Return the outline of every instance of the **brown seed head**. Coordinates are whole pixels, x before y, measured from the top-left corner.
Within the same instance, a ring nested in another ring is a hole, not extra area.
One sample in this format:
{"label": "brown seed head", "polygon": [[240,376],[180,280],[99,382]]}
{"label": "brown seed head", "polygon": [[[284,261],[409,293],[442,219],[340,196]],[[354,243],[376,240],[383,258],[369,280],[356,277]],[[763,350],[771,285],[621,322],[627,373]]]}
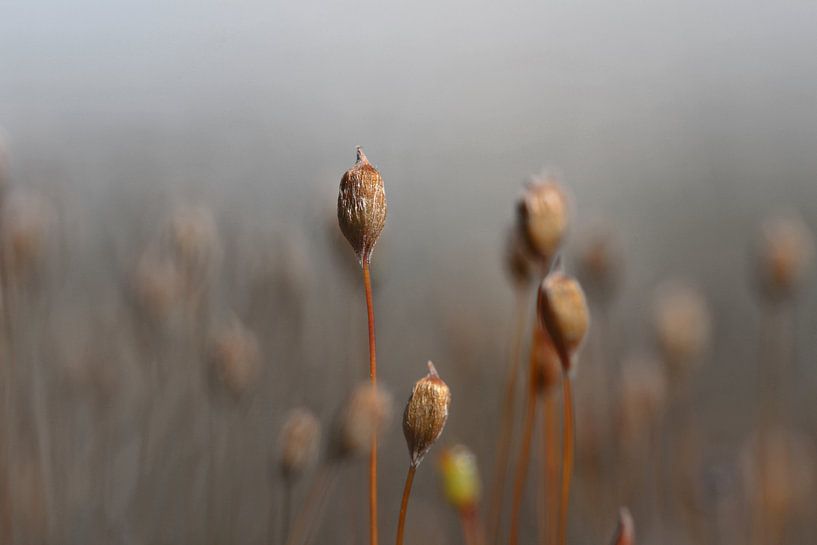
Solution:
{"label": "brown seed head", "polygon": [[700,293],[689,285],[674,280],[660,287],[656,296],[653,313],[655,329],[658,343],[670,367],[671,373],[677,377],[682,376],[686,371],[689,365],[695,362],[708,344],[710,332],[710,315],[706,301]]}
{"label": "brown seed head", "polygon": [[666,402],[667,394],[667,385],[664,369],[658,362],[646,357],[639,356],[627,360],[623,363],[621,371],[618,410],[618,416],[619,438],[623,446],[634,451],[640,450],[649,438],[649,431],[651,427],[660,418]]}
{"label": "brown seed head", "polygon": [[181,277],[173,261],[158,257],[154,252],[146,251],[140,258],[133,276],[133,287],[141,308],[149,314],[152,318],[163,319],[167,317],[177,304],[179,298],[181,283]]}
{"label": "brown seed head", "polygon": [[451,397],[450,390],[446,384],[439,376],[431,361],[428,362],[429,373],[415,384],[404,411],[403,420],[403,429],[411,460],[411,465],[417,467],[442,432],[446,423]]}
{"label": "brown seed head", "polygon": [[573,278],[557,271],[548,275],[540,285],[538,301],[538,318],[550,337],[559,356],[564,370],[569,370],[571,356],[577,351],[589,328],[589,312],[583,290],[578,282]]}
{"label": "brown seed head", "polygon": [[381,387],[366,383],[358,386],[354,391],[346,407],[341,420],[336,440],[335,453],[338,458],[343,458],[365,454],[369,449],[372,435],[379,436],[392,416],[392,396]]}
{"label": "brown seed head", "polygon": [[626,507],[621,507],[619,514],[619,518],[617,528],[610,545],[635,545],[635,529],[632,517],[629,511]]}
{"label": "brown seed head", "polygon": [[598,228],[583,238],[578,257],[579,276],[586,282],[590,296],[605,302],[610,298],[614,289],[619,271],[620,261],[614,241],[609,229]]}
{"label": "brown seed head", "polygon": [[235,318],[231,324],[224,329],[213,339],[212,356],[216,377],[229,393],[237,398],[244,394],[257,376],[259,369],[259,347],[254,334],[247,329]]}
{"label": "brown seed head", "polygon": [[317,418],[309,411],[305,409],[294,409],[289,413],[279,436],[280,460],[281,471],[285,478],[290,479],[295,478],[301,474],[315,459],[320,441],[321,427]]}
{"label": "brown seed head", "polygon": [[568,221],[568,202],[565,192],[559,184],[552,180],[545,181],[535,181],[529,184],[517,206],[517,217],[519,232],[533,254],[542,261],[547,262],[555,255],[567,229]]}
{"label": "brown seed head", "polygon": [[341,230],[355,252],[361,264],[370,259],[371,253],[384,227],[387,211],[383,180],[377,169],[371,165],[360,147],[357,147],[357,160],[354,166],[343,175],[340,184],[338,200],[338,220]]}
{"label": "brown seed head", "polygon": [[173,246],[180,261],[188,275],[204,275],[209,264],[215,259],[218,252],[218,234],[213,214],[209,208],[199,205],[183,205],[176,209],[171,219],[171,234]]}
{"label": "brown seed head", "polygon": [[40,262],[44,254],[49,227],[52,220],[53,211],[41,197],[32,193],[14,192],[4,204],[2,219],[2,231],[3,257],[9,272],[14,278],[20,278],[34,270]]}
{"label": "brown seed head", "polygon": [[791,296],[797,288],[809,263],[814,256],[814,243],[812,235],[801,218],[795,215],[773,217],[766,221],[762,227],[758,243],[758,268],[760,287],[767,296],[777,300]]}

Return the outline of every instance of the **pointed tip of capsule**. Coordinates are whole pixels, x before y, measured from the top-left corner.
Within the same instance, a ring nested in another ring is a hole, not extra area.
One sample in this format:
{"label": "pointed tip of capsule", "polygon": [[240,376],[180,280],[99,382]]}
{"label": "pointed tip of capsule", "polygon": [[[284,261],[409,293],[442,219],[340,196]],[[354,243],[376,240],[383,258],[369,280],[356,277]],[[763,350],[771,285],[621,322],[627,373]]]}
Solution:
{"label": "pointed tip of capsule", "polygon": [[355,149],[356,149],[356,162],[359,163],[364,164],[368,164],[369,162],[361,146],[357,145]]}

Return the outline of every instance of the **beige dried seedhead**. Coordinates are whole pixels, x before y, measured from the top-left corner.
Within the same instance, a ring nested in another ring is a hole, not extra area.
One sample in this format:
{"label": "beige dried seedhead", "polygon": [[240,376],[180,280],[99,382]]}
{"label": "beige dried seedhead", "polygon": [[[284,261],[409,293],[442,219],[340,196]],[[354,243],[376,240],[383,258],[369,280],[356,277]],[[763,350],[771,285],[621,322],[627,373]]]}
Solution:
{"label": "beige dried seedhead", "polygon": [[[171,241],[173,248],[186,277],[186,281],[198,284],[206,280],[209,270],[219,256],[220,248],[215,220],[210,209],[201,205],[188,205],[181,205],[175,210],[171,218],[170,231]],[[197,286],[187,286],[191,290]]]}
{"label": "beige dried seedhead", "polygon": [[418,466],[431,447],[443,431],[447,419],[451,396],[449,388],[439,376],[432,362],[428,361],[429,373],[415,384],[404,411],[403,420],[403,429],[409,452],[412,466]]}
{"label": "beige dried seedhead", "polygon": [[369,261],[373,249],[384,227],[387,211],[383,180],[379,172],[367,159],[362,149],[358,145],[356,164],[344,173],[340,183],[337,214],[341,231],[351,245],[361,264]]}
{"label": "beige dried seedhead", "polygon": [[638,451],[644,447],[649,439],[649,431],[661,416],[667,400],[667,382],[664,369],[659,362],[644,356],[636,356],[624,361],[621,371],[617,418],[618,422],[618,433],[622,446],[632,451]]}
{"label": "beige dried seedhead", "polygon": [[759,281],[762,292],[772,299],[782,299],[790,297],[796,290],[814,254],[814,244],[813,237],[807,226],[799,216],[790,214],[776,216],[763,223],[759,239],[757,252]]}
{"label": "beige dried seedhead", "polygon": [[612,295],[617,282],[621,263],[619,252],[609,228],[596,227],[592,232],[585,235],[581,241],[578,259],[579,277],[585,281],[591,298],[595,297],[602,302],[608,301]]}
{"label": "beige dried seedhead", "polygon": [[139,258],[132,280],[134,292],[141,308],[153,318],[158,319],[165,319],[177,305],[180,295],[182,282],[180,274],[173,260],[160,258],[154,251],[148,250]]}
{"label": "beige dried seedhead", "polygon": [[341,459],[349,457],[363,455],[369,452],[372,437],[380,435],[391,417],[393,404],[391,395],[380,386],[373,386],[369,382],[356,387],[343,412],[336,435],[333,455]]}
{"label": "beige dried seedhead", "polygon": [[229,326],[225,328],[214,338],[212,346],[212,357],[216,377],[229,393],[237,398],[244,394],[253,382],[259,371],[259,348],[255,335],[244,327],[237,319],[233,319]]}
{"label": "beige dried seedhead", "polygon": [[578,281],[560,272],[553,272],[546,277],[540,285],[538,297],[538,316],[541,323],[547,332],[562,362],[562,366],[565,371],[569,370],[571,357],[579,348],[589,328],[589,312],[584,293]]}
{"label": "beige dried seedhead", "polygon": [[517,206],[517,214],[518,228],[523,240],[527,243],[529,250],[539,259],[546,263],[550,261],[556,253],[566,232],[569,217],[568,200],[564,191],[560,185],[551,179],[544,181],[534,181],[528,184]]}
{"label": "beige dried seedhead", "polygon": [[464,445],[457,445],[445,449],[440,458],[440,469],[442,476],[445,495],[448,501],[456,508],[460,510],[465,510],[473,508],[479,503],[481,491],[481,485],[476,457],[474,453]]}
{"label": "beige dried seedhead", "polygon": [[317,418],[308,410],[299,408],[290,411],[279,436],[280,460],[280,466],[282,473],[286,479],[293,479],[299,476],[313,462],[316,457],[320,440],[321,426]]}
{"label": "beige dried seedhead", "polygon": [[3,258],[9,275],[15,279],[22,279],[35,270],[44,257],[49,230],[53,221],[54,211],[46,201],[37,194],[30,192],[13,192],[8,200],[3,203],[2,222],[2,242]]}
{"label": "beige dried seedhead", "polygon": [[660,287],[657,293],[653,308],[654,325],[658,343],[674,377],[681,377],[687,372],[690,365],[696,362],[709,341],[711,322],[708,306],[703,296],[695,289],[689,285],[678,281],[672,281]]}

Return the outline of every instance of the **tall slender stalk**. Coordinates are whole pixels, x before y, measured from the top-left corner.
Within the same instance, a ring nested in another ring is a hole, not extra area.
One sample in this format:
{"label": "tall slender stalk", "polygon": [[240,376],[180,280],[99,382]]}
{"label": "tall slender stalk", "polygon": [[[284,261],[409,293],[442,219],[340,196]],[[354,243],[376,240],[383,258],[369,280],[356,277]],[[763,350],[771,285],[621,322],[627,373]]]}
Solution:
{"label": "tall slender stalk", "polygon": [[570,488],[574,459],[574,412],[571,382],[569,375],[565,373],[562,381],[564,406],[563,411],[564,418],[563,425],[562,464],[562,485],[559,512],[558,538],[557,543],[561,545],[565,545],[568,519],[568,509]]}
{"label": "tall slender stalk", "polygon": [[556,451],[556,400],[552,393],[546,392],[543,396],[543,419],[544,427],[543,431],[544,463],[545,467],[544,478],[545,501],[544,505],[545,511],[543,518],[546,522],[546,533],[543,537],[544,545],[552,545],[554,542],[556,526],[555,522],[558,503],[558,465]]}
{"label": "tall slender stalk", "polygon": [[402,498],[397,530],[396,545],[403,545],[405,523],[408,503],[415,473],[416,473],[416,466],[412,463],[408,469]]}
{"label": "tall slender stalk", "polygon": [[[375,328],[369,260],[367,255],[363,261],[363,275],[368,323],[369,359],[369,372],[371,385],[376,387],[376,351]],[[369,485],[370,545],[377,545],[378,541],[377,486],[377,437],[376,430],[372,430],[369,463]]]}
{"label": "tall slender stalk", "polygon": [[509,545],[515,545],[518,543],[519,521],[519,517],[529,461],[535,416],[536,400],[536,392],[532,381],[528,389],[525,407],[525,418],[523,426],[523,437],[520,447],[515,479],[512,508],[510,522]]}
{"label": "tall slender stalk", "polygon": [[513,430],[516,395],[522,341],[526,315],[526,301],[525,292],[519,288],[516,299],[516,318],[503,400],[500,432],[496,451],[497,455],[494,470],[494,476],[491,494],[491,502],[489,518],[494,543],[498,543],[501,527],[501,507],[505,493],[509,455]]}

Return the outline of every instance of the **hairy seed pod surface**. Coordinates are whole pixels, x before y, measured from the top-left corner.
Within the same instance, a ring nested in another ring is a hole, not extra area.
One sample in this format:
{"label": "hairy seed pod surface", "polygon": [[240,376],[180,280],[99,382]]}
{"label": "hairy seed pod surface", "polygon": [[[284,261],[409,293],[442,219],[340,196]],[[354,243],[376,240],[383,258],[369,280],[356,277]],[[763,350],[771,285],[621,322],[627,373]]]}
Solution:
{"label": "hairy seed pod surface", "polygon": [[428,362],[429,373],[416,383],[404,411],[403,420],[403,429],[409,452],[412,466],[417,466],[443,431],[447,419],[451,396],[449,388],[439,376],[432,362]]}
{"label": "hairy seed pod surface", "polygon": [[284,477],[289,479],[294,478],[301,474],[315,458],[320,440],[321,426],[317,418],[308,410],[299,408],[293,410],[289,413],[279,436],[280,456],[280,466]]}
{"label": "hairy seed pod surface", "polygon": [[373,249],[385,225],[387,210],[383,180],[377,169],[369,162],[361,148],[357,146],[357,160],[354,166],[343,175],[340,183],[337,212],[340,229],[352,247],[360,263],[369,260]]}
{"label": "hairy seed pod surface", "polygon": [[547,262],[555,255],[567,229],[568,221],[568,203],[566,195],[561,186],[553,181],[535,181],[528,185],[517,207],[517,215],[519,231],[532,253],[540,259]]}
{"label": "hairy seed pod surface", "polygon": [[368,453],[372,436],[379,436],[392,416],[392,396],[380,386],[372,386],[369,382],[358,386],[353,392],[343,413],[335,447],[336,454],[341,458],[360,455]]}
{"label": "hairy seed pod surface", "polygon": [[541,284],[539,290],[538,310],[539,318],[558,350],[561,343],[571,356],[578,348],[583,340],[589,328],[589,311],[584,293],[578,281],[560,272],[555,272],[548,275]]}
{"label": "hairy seed pod surface", "polygon": [[456,509],[466,509],[474,507],[479,502],[481,487],[477,465],[476,457],[472,451],[463,445],[457,445],[444,451],[440,460],[440,468],[443,479],[443,485],[446,498]]}

